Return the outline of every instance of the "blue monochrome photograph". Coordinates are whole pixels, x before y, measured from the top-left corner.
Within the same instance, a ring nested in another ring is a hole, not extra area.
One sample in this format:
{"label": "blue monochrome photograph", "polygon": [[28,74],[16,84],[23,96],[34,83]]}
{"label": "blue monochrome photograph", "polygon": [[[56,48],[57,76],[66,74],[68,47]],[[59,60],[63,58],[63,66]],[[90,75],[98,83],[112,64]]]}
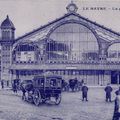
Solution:
{"label": "blue monochrome photograph", "polygon": [[120,1],[104,0],[105,1],[97,0],[0,0],[0,120],[120,120]]}

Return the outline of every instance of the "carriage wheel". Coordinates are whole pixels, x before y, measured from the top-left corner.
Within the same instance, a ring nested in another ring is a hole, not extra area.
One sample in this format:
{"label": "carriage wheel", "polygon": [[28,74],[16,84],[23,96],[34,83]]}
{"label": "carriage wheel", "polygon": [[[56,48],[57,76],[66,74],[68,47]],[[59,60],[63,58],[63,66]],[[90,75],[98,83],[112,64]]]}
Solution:
{"label": "carriage wheel", "polygon": [[41,101],[41,95],[39,90],[37,89],[35,89],[33,95],[33,101],[36,106],[37,106],[41,103],[42,99]]}
{"label": "carriage wheel", "polygon": [[61,100],[61,94],[59,94],[55,99],[55,104],[58,105],[60,104]]}

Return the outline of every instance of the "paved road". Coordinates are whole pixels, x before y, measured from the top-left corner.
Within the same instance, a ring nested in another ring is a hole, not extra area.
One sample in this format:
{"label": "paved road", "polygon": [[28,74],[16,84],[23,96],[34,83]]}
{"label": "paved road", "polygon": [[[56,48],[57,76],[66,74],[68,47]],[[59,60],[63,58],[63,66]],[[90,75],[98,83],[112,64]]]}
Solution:
{"label": "paved road", "polygon": [[[104,97],[105,97],[104,92],[105,91],[101,88],[90,88],[89,93],[89,101],[87,102],[82,102],[81,99],[81,92],[71,93],[73,92],[64,92],[62,95],[62,101],[60,105],[59,106],[53,105],[48,105],[44,104],[37,107],[35,105],[22,101],[20,97],[20,93],[17,95],[13,94],[12,91],[8,90],[0,90],[0,120],[110,120],[112,119],[114,104],[114,102],[110,103],[106,103]],[[113,93],[112,99],[114,99],[115,95]]]}

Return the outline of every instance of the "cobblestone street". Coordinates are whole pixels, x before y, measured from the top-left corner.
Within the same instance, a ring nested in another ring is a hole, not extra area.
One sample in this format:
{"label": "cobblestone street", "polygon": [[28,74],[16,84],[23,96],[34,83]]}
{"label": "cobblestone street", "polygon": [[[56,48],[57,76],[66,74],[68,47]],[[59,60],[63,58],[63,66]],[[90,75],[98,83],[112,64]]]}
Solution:
{"label": "cobblestone street", "polygon": [[[104,92],[103,88],[90,88],[89,93],[89,101],[87,102],[82,102],[81,99],[81,92],[66,92],[62,93],[62,100],[61,104],[57,106],[55,105],[51,105],[43,104],[38,107],[37,107],[33,104],[22,101],[19,92],[16,96],[12,91],[8,90],[1,90],[0,93],[0,120],[111,120],[113,113],[114,106],[114,102],[110,103],[106,103],[104,97]],[[114,100],[115,95],[113,93],[112,98]]]}

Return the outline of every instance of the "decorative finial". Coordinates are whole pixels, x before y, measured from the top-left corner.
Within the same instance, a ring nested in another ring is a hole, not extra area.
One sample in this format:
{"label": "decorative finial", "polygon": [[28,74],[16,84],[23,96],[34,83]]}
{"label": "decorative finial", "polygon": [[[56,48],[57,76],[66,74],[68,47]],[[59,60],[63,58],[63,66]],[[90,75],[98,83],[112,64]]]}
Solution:
{"label": "decorative finial", "polygon": [[9,19],[9,16],[7,14],[7,19]]}
{"label": "decorative finial", "polygon": [[78,9],[78,8],[74,2],[72,1],[74,0],[71,0],[71,3],[69,4],[68,5],[66,8],[69,14],[70,13],[76,13]]}
{"label": "decorative finial", "polygon": [[73,3],[73,0],[71,0],[71,3]]}

